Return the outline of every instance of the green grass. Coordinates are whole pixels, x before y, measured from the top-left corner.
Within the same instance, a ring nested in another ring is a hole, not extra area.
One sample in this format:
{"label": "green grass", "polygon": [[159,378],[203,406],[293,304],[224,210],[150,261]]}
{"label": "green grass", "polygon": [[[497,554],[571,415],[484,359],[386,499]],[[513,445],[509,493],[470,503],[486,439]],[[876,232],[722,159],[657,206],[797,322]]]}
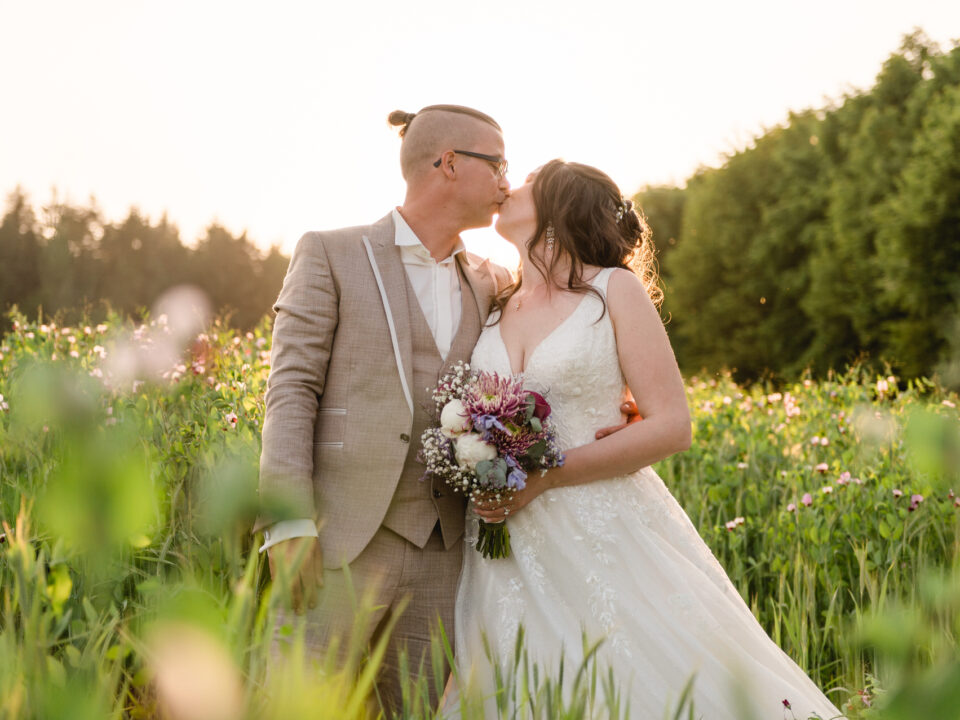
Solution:
{"label": "green grass", "polygon": [[[161,707],[177,717],[376,717],[369,695],[378,651],[354,646],[343,663],[331,655],[316,664],[294,662],[289,673],[265,674],[277,603],[249,530],[257,509],[257,461],[270,347],[268,322],[246,335],[217,323],[200,337],[177,341],[178,329],[161,320],[138,326],[113,318],[101,326],[63,328],[14,316],[16,326],[0,343],[0,521],[0,717],[157,718]],[[693,449],[657,465],[660,472],[767,631],[851,717],[907,718],[926,702],[924,717],[957,717],[960,586],[958,568],[960,465],[957,399],[928,381],[901,382],[854,371],[779,388],[736,386],[728,376],[689,379],[688,392],[695,423]],[[526,668],[518,646],[516,674],[503,679],[502,695],[520,699],[527,717],[624,717],[627,703],[611,680],[588,663],[573,698],[561,696],[555,669]],[[448,649],[438,637],[432,661],[408,663],[406,718],[431,717],[425,682]],[[662,717],[697,717],[684,699]]]}

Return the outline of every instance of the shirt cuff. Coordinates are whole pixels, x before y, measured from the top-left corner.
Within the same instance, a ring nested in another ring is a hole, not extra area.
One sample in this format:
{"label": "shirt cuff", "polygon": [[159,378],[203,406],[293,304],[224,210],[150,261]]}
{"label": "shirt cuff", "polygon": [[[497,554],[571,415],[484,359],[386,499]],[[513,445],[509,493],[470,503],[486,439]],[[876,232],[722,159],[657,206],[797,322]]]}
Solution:
{"label": "shirt cuff", "polygon": [[297,519],[280,521],[263,530],[265,543],[258,549],[260,553],[280,542],[297,537],[318,537],[317,527],[312,519]]}

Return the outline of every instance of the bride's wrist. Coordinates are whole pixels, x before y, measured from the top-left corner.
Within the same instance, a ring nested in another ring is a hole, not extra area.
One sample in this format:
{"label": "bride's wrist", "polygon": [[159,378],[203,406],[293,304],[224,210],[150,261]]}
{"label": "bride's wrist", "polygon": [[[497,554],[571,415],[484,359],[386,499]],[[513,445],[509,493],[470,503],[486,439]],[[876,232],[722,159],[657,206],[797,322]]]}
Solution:
{"label": "bride's wrist", "polygon": [[558,486],[557,483],[557,473],[560,472],[561,468],[551,468],[541,475],[539,476],[538,481],[542,491],[553,489]]}

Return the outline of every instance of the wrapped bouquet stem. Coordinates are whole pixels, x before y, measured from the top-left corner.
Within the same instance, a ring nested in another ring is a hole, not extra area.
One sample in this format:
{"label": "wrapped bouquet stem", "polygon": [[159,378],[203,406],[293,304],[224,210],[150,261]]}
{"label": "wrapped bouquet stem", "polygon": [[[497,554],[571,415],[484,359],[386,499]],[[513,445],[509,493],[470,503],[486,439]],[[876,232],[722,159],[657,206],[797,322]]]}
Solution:
{"label": "wrapped bouquet stem", "polygon": [[[470,366],[459,362],[440,381],[433,393],[439,423],[422,434],[422,459],[427,467],[427,474],[440,478],[449,486],[474,501],[480,498],[497,500],[510,498],[513,492],[524,488],[529,473],[546,470],[563,464],[563,456],[549,420],[550,406],[540,394],[523,388],[520,377],[502,377],[495,373],[471,371]],[[510,553],[509,531],[506,522],[495,524],[481,521],[476,549],[489,558],[507,557]]]}

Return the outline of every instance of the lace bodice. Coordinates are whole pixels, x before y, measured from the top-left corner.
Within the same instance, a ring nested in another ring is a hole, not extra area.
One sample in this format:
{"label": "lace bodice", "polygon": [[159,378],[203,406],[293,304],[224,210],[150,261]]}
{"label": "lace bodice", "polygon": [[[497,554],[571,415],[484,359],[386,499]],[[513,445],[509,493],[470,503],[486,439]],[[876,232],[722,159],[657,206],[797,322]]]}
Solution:
{"label": "lace bodice", "polygon": [[[529,356],[523,373],[524,387],[542,394],[552,406],[551,420],[556,427],[561,447],[568,449],[589,443],[598,429],[622,422],[619,407],[624,397],[626,386],[619,364],[613,325],[609,313],[595,293],[584,295],[575,309],[563,322],[537,345]],[[484,329],[473,352],[471,363],[475,368],[507,375],[511,374],[510,360],[500,332],[499,323]],[[590,283],[605,296],[609,278],[614,268],[605,268]]]}

